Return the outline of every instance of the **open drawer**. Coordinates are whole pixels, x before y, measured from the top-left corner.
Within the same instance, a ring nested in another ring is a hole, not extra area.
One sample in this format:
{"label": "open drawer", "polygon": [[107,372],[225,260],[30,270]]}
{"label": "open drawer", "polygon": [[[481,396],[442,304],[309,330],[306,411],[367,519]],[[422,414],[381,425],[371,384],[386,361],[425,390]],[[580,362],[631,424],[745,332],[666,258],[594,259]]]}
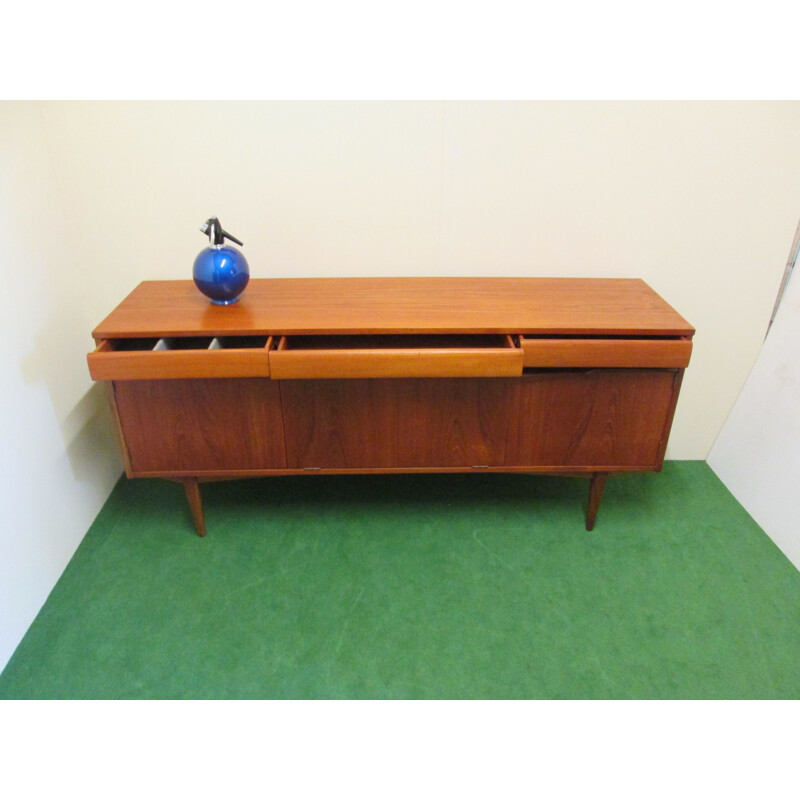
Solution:
{"label": "open drawer", "polygon": [[655,338],[535,337],[521,336],[520,341],[524,367],[532,368],[685,368],[689,363],[693,344],[689,338]]}
{"label": "open drawer", "polygon": [[122,380],[198,378],[269,377],[269,363],[268,352],[272,345],[272,337],[262,336],[126,338],[99,340],[94,352],[87,356],[91,377],[95,380]]}
{"label": "open drawer", "polygon": [[282,336],[277,347],[269,353],[271,378],[279,379],[337,378],[477,377],[501,377],[522,375],[523,354],[510,335],[410,335],[376,335]]}

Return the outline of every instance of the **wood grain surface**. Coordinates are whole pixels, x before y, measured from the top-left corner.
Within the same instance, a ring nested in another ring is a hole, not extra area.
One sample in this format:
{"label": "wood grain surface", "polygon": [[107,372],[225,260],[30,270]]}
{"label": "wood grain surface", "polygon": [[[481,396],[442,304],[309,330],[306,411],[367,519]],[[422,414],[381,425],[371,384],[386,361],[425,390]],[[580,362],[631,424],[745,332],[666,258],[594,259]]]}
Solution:
{"label": "wood grain surface", "polygon": [[617,367],[682,368],[688,366],[692,350],[691,339],[568,339],[551,339],[539,338],[529,339],[522,337],[523,365],[530,368]]}
{"label": "wood grain surface", "polygon": [[[484,341],[485,346],[477,346],[479,342],[464,346],[455,341],[452,347],[441,346],[437,339],[446,337],[430,337],[413,346],[414,336],[316,337],[282,337],[277,349],[269,353],[270,375],[276,379],[333,378],[476,377],[502,377],[521,375],[523,368],[523,353],[510,336],[476,336],[471,338]],[[347,347],[326,345],[325,341],[349,340],[363,338],[370,347]]]}
{"label": "wood grain surface", "polygon": [[398,277],[394,278],[252,279],[240,301],[231,306],[213,306],[190,281],[149,281],[141,283],[93,332],[95,339],[138,336],[264,334],[477,333],[693,336],[694,328],[640,279]]}
{"label": "wood grain surface", "polygon": [[511,384],[508,379],[433,379],[300,380],[280,381],[289,468],[307,469],[346,468],[465,467],[501,465],[505,462],[506,436]]}
{"label": "wood grain surface", "polygon": [[262,378],[143,380],[114,382],[114,395],[130,463],[130,475],[165,472],[189,474],[210,471],[276,469],[286,467],[286,461],[278,382]]}
{"label": "wood grain surface", "polygon": [[512,417],[509,421],[506,456],[507,464],[576,467],[637,467],[659,470],[663,457],[663,443],[668,435],[674,396],[679,384],[680,370],[604,370],[570,370],[534,373],[515,380],[509,385],[514,397],[510,401]]}

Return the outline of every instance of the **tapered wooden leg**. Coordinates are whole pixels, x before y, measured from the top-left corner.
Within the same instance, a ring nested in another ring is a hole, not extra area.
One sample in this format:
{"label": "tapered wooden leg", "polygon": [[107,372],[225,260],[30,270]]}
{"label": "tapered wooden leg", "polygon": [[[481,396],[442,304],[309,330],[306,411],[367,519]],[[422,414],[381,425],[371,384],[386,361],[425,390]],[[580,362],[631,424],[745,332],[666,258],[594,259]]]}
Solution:
{"label": "tapered wooden leg", "polygon": [[593,530],[602,495],[607,477],[607,473],[599,472],[593,474],[590,484],[589,495],[589,499],[586,517],[586,530],[589,531]]}
{"label": "tapered wooden leg", "polygon": [[196,478],[187,478],[182,480],[188,502],[190,506],[196,529],[198,536],[205,537],[206,533],[202,503],[199,485]]}

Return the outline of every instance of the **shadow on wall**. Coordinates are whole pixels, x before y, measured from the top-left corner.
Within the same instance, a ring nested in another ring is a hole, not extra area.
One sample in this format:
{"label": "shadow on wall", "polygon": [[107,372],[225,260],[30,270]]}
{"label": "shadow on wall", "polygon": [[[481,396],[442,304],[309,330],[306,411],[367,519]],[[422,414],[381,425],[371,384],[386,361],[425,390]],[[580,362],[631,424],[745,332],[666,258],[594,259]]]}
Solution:
{"label": "shadow on wall", "polygon": [[65,424],[63,430],[74,430],[77,426],[77,431],[66,445],[66,453],[75,479],[79,481],[90,481],[97,473],[97,462],[117,464],[117,478],[123,469],[115,432],[115,425],[107,398],[105,384],[94,383],[69,414],[70,424]]}
{"label": "shadow on wall", "polygon": [[[76,336],[76,331],[86,330],[80,314],[67,308],[49,321],[36,337],[35,345],[18,363],[24,383],[32,387],[43,385],[47,392],[73,476],[77,482],[89,482],[102,494],[114,483],[124,469],[116,437],[114,420],[108,403],[105,385],[91,382],[85,357],[93,346],[90,338],[87,344],[84,336]],[[88,383],[89,387],[80,394],[81,389]]]}

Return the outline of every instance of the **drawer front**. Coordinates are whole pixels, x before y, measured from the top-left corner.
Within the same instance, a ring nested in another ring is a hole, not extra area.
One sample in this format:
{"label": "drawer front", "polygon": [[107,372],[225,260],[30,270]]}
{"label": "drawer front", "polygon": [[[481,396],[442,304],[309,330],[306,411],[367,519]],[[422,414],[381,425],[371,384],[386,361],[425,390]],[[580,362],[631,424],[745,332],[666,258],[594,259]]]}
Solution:
{"label": "drawer front", "polygon": [[563,339],[528,338],[522,336],[520,341],[524,366],[531,368],[683,368],[688,366],[692,349],[692,342],[688,339]]}
{"label": "drawer front", "polygon": [[232,347],[221,346],[208,349],[213,340],[209,337],[205,345],[183,349],[154,349],[160,340],[137,342],[130,344],[131,340],[101,340],[94,352],[87,356],[91,377],[95,380],[130,380],[208,378],[269,377],[269,365],[268,350],[272,342],[271,337],[265,340],[262,346]]}
{"label": "drawer front", "polygon": [[[417,346],[405,346],[405,337],[392,337],[395,344],[382,347],[370,346],[345,348],[329,347],[320,336],[318,349],[301,345],[295,348],[291,337],[282,337],[277,349],[270,352],[270,375],[276,379],[400,378],[449,377],[508,377],[522,375],[523,354],[510,337],[486,337],[488,343],[500,338],[500,346],[437,347],[435,340],[423,341]],[[369,344],[374,344],[374,339],[364,339]]]}

